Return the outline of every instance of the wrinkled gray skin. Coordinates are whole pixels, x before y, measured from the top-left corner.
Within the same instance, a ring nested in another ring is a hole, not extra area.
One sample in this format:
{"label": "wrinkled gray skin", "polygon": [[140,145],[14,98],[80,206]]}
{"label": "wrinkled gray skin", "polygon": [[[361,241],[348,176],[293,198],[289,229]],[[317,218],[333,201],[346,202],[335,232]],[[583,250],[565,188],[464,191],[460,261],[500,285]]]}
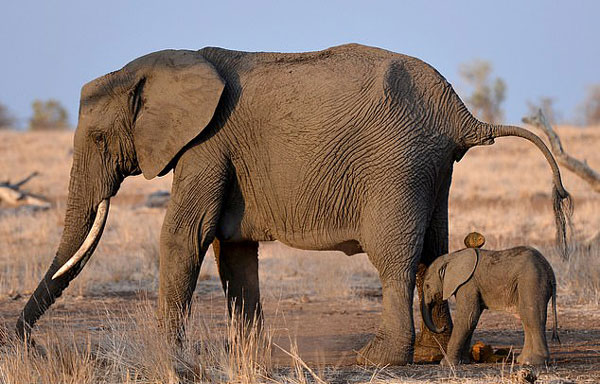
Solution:
{"label": "wrinkled gray skin", "polygon": [[421,304],[422,316],[427,326],[434,332],[442,331],[431,322],[430,309],[436,298],[446,300],[455,294],[456,308],[452,313],[453,328],[443,364],[455,364],[469,361],[471,338],[483,309],[508,311],[519,314],[524,328],[524,346],[517,360],[521,364],[539,365],[544,363],[550,358],[545,335],[548,302],[552,297],[552,306],[554,315],[553,338],[557,338],[556,291],[555,275],[550,265],[540,252],[530,247],[516,247],[510,249],[498,251],[466,249],[441,256],[434,261],[426,271],[423,286],[423,295]]}
{"label": "wrinkled gray skin", "polygon": [[237,308],[251,314],[260,309],[257,250],[259,241],[278,240],[293,247],[320,250],[340,250],[350,255],[365,251],[380,274],[383,291],[382,324],[374,339],[361,351],[361,360],[377,364],[406,364],[413,360],[414,327],[411,308],[417,263],[429,263],[448,250],[448,194],[453,166],[472,146],[492,144],[498,136],[524,136],[541,149],[553,168],[556,202],[568,198],[552,156],[538,137],[520,128],[485,124],[472,117],[447,81],[436,70],[418,59],[374,48],[352,44],[309,53],[248,53],[208,47],[198,51],[170,50],[152,53],[82,87],[79,120],[74,140],[74,151],[64,231],[54,261],[23,311],[17,325],[19,335],[28,336],[31,327],[80,271],[94,247],[65,274],[52,280],[54,274],[78,249],[92,225],[100,202],[116,194],[125,177],[142,173],[148,180],[173,170],[172,196],[164,220],[160,241],[159,319],[172,338],[181,336],[183,316],[187,313],[205,252],[214,239],[220,240],[219,269],[230,300],[236,299]]}

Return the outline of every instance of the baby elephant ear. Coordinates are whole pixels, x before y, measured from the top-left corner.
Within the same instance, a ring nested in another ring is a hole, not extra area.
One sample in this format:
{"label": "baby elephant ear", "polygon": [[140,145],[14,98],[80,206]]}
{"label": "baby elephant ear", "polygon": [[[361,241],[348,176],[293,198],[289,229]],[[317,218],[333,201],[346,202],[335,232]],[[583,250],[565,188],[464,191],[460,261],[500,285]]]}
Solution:
{"label": "baby elephant ear", "polygon": [[481,234],[477,232],[471,232],[465,237],[464,242],[465,246],[468,248],[481,248],[485,243],[485,237]]}
{"label": "baby elephant ear", "polygon": [[479,250],[475,248],[476,249],[468,249],[456,252],[447,263],[443,279],[443,300],[447,300],[456,293],[457,289],[469,280],[473,275],[478,263],[479,255]]}
{"label": "baby elephant ear", "polygon": [[211,63],[206,60],[199,52],[183,50],[167,50],[149,54],[130,63],[124,69],[135,73],[137,84],[132,92],[134,124],[133,139],[139,165],[145,177],[151,179],[159,174],[181,150],[186,145],[203,131],[212,119],[224,89],[225,83]]}

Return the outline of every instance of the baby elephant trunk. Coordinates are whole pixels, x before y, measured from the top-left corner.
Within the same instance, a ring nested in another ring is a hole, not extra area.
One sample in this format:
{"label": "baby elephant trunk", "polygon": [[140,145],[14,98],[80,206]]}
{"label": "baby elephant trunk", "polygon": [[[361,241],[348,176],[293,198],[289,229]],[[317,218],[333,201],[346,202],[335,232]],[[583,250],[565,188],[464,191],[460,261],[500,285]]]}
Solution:
{"label": "baby elephant trunk", "polygon": [[431,305],[427,304],[424,299],[421,299],[421,310],[422,318],[426,326],[433,332],[439,334],[444,332],[445,330],[445,326],[441,328],[438,328],[434,323],[432,319],[431,312]]}

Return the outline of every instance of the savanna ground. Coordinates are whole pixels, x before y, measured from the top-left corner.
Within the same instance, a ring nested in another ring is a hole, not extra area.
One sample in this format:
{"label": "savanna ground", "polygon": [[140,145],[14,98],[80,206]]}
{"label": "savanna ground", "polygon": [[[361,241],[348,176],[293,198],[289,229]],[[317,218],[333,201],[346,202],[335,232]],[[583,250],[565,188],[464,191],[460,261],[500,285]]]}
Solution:
{"label": "savanna ground", "polygon": [[[225,302],[211,250],[205,258],[194,298],[194,311],[188,326],[188,339],[183,348],[173,353],[163,342],[156,327],[155,310],[158,270],[158,240],[164,209],[143,206],[149,193],[170,188],[170,176],[148,181],[142,177],[128,178],[113,201],[103,238],[87,267],[39,322],[34,334],[39,350],[28,354],[12,335],[18,314],[50,263],[61,235],[71,156],[72,133],[30,133],[0,132],[0,178],[15,181],[36,170],[42,174],[25,185],[27,190],[50,198],[53,208],[35,212],[0,205],[0,382],[11,383],[98,382],[149,383],[186,381],[235,382],[507,382],[518,367],[509,361],[503,364],[473,364],[451,368],[429,365],[372,368],[354,365],[355,353],[376,331],[381,311],[381,292],[377,274],[364,254],[348,257],[340,253],[299,251],[277,243],[260,245],[260,276],[267,332],[247,343],[237,342],[225,317]],[[541,153],[525,140],[505,138],[493,146],[472,149],[455,168],[450,201],[450,250],[460,249],[465,235],[475,229],[487,237],[486,249],[496,249],[525,244],[539,248],[552,263],[558,279],[558,312],[562,345],[551,343],[552,364],[537,370],[539,382],[600,382],[600,244],[585,247],[581,245],[600,230],[600,196],[574,175],[563,169],[563,179],[575,202],[574,226],[575,250],[569,263],[561,261],[554,249],[555,231],[551,207],[551,172]],[[519,351],[524,333],[515,315],[484,312],[473,340]],[[600,127],[588,128],[559,127],[558,131],[568,152],[600,171]],[[415,305],[417,329],[420,321]]]}

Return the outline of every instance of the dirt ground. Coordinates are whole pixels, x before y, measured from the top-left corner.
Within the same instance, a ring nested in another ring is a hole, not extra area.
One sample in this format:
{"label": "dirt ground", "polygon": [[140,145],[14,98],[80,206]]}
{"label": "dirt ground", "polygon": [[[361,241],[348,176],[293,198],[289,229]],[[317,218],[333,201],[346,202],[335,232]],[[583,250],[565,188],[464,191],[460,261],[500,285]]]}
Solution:
{"label": "dirt ground", "polygon": [[[560,260],[553,249],[554,225],[551,212],[549,188],[551,174],[542,156],[527,143],[506,138],[490,148],[475,148],[456,166],[450,200],[450,250],[460,248],[465,234],[474,229],[486,234],[486,248],[495,249],[524,244],[535,246],[545,253],[557,274],[560,344],[550,343],[552,363],[538,370],[539,383],[600,382],[600,244],[578,250],[568,264]],[[298,251],[276,243],[262,245],[259,253],[261,288],[266,325],[273,335],[272,361],[282,373],[291,369],[291,359],[285,352],[297,344],[299,357],[327,382],[506,382],[518,367],[511,364],[470,364],[451,369],[429,364],[394,367],[366,368],[354,364],[356,353],[376,332],[381,314],[381,291],[376,272],[364,254],[350,257],[341,254]],[[156,305],[158,266],[158,237],[164,209],[143,207],[143,203],[151,192],[170,189],[169,176],[149,182],[140,178],[128,179],[113,201],[106,230],[98,248],[87,267],[40,321],[34,335],[74,332],[79,339],[100,339],[112,332],[110,324],[118,323],[127,328],[136,327],[131,318],[132,308]],[[48,197],[54,206],[48,211],[32,212],[0,206],[0,327],[11,334],[19,313],[50,262],[61,234],[70,159],[71,133],[49,134],[31,134],[4,132],[0,134],[0,179],[17,180],[36,170],[44,171],[27,185],[28,190]],[[225,303],[212,255],[206,255],[195,295],[194,307],[212,331],[226,328]],[[575,176],[563,171],[565,185],[575,199],[575,243],[580,246],[600,230],[600,196]],[[520,321],[514,315],[485,311],[472,340],[519,352],[524,339]],[[565,128],[560,130],[566,148],[573,156],[587,160],[592,167],[600,170],[600,129]],[[420,319],[415,305],[415,321],[418,330]],[[0,357],[0,383],[5,365]]]}
{"label": "dirt ground", "polygon": [[[372,370],[355,365],[356,351],[372,337],[378,325],[382,302],[377,297],[350,302],[338,301],[332,302],[304,296],[297,300],[265,300],[264,305],[266,325],[273,330],[273,343],[289,352],[292,340],[297,344],[299,355],[307,364],[321,370],[323,375],[332,382],[359,382],[373,374]],[[586,304],[560,308],[559,317],[561,345],[553,341],[550,345],[552,361],[547,367],[539,368],[539,379],[551,382],[600,382],[600,312]],[[100,336],[104,332],[108,332],[106,326],[107,318],[120,319],[126,324],[128,311],[137,305],[155,304],[156,298],[153,292],[111,292],[102,295],[64,298],[54,305],[51,315],[40,323],[41,331],[66,321],[81,336],[88,334]],[[428,380],[489,377],[492,382],[516,369],[509,362],[505,364],[473,364],[461,366],[454,371],[435,365],[420,364],[403,367],[385,367],[379,374],[381,380],[407,379]],[[482,341],[496,348],[509,348],[518,354],[523,341],[523,334],[520,322],[516,317],[509,314],[488,311],[483,314],[473,340]],[[210,281],[202,291],[197,293],[194,305],[201,309],[203,319],[215,327],[225,327],[225,302],[217,281]],[[0,301],[0,314],[4,328],[11,329],[25,301],[25,297],[16,299],[4,299]],[[290,358],[276,346],[273,350],[273,362],[275,366],[286,367],[290,364]]]}

